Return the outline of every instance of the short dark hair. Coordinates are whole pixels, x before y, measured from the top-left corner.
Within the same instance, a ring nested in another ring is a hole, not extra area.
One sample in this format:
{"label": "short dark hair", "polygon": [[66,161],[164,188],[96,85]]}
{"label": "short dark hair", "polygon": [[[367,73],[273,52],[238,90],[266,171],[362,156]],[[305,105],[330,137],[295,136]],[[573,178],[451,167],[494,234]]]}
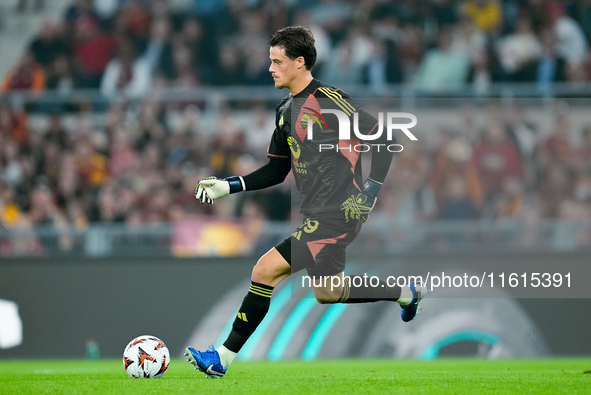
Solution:
{"label": "short dark hair", "polygon": [[289,26],[278,30],[278,31],[273,34],[269,41],[269,45],[272,47],[278,46],[284,49],[286,55],[289,59],[294,60],[300,56],[304,57],[306,69],[311,70],[315,63],[317,55],[314,36],[309,28],[304,26]]}

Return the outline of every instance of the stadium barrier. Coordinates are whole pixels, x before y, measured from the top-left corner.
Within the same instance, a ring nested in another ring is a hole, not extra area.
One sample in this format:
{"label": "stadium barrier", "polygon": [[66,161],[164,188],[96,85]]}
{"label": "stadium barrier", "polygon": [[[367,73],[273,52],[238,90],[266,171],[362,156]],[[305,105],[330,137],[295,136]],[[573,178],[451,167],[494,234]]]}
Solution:
{"label": "stadium barrier", "polygon": [[[53,256],[81,258],[89,257],[146,256],[152,257],[225,256],[250,256],[264,252],[294,230],[294,225],[287,222],[267,222],[254,228],[244,221],[236,220],[217,220],[209,218],[194,218],[175,224],[160,224],[139,227],[122,224],[91,224],[84,231],[73,227],[56,228],[50,224],[23,229],[13,228],[0,228],[0,257]],[[374,246],[367,253],[386,253],[397,254],[415,251],[435,252],[452,250],[483,253],[500,250],[514,252],[545,251],[549,252],[572,251],[589,251],[591,247],[591,221],[583,220],[546,220],[530,224],[515,220],[480,220],[428,221],[402,226],[391,224],[380,226],[368,223],[354,245],[362,246],[366,243]],[[238,245],[242,247],[229,248]]]}
{"label": "stadium barrier", "polygon": [[[189,343],[200,348],[219,342],[235,314],[235,310],[248,287],[248,279],[256,258],[195,258],[149,257],[143,256],[82,257],[4,258],[0,261],[0,298],[16,303],[22,324],[22,343],[15,347],[0,349],[0,358],[66,357],[84,358],[87,344],[99,344],[101,357],[119,357],[128,341],[136,336],[148,333],[162,338],[170,348],[173,357],[180,357],[182,348]],[[485,358],[551,355],[591,355],[591,343],[587,341],[585,328],[591,325],[591,318],[585,313],[591,307],[590,298],[515,298],[503,291],[494,298],[447,298],[435,293],[423,302],[423,310],[414,322],[402,326],[397,306],[384,302],[365,305],[318,305],[313,298],[291,294],[288,283],[275,292],[274,306],[277,311],[242,359],[259,359],[343,357],[403,357],[428,359],[443,356],[477,356]],[[363,258],[351,253],[349,272],[363,271],[396,274],[404,267],[435,263],[451,273],[477,262],[493,266],[497,263],[516,268],[525,263],[543,266],[551,262],[559,266],[566,261],[582,264],[588,261],[588,252],[508,252],[500,250],[493,254],[454,252],[421,252],[371,257],[371,267],[365,268]],[[569,325],[560,323],[565,316]]]}

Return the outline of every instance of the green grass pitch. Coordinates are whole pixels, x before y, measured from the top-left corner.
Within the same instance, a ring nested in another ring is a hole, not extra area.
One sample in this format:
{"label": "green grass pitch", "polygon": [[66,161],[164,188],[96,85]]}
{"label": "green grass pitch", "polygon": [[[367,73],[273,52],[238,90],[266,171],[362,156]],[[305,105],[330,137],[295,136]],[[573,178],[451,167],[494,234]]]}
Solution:
{"label": "green grass pitch", "polygon": [[546,359],[526,360],[438,359],[433,361],[365,359],[267,362],[235,362],[226,376],[221,379],[207,379],[184,360],[174,359],[165,375],[158,379],[131,379],[124,373],[121,360],[0,360],[0,394],[179,394],[183,393],[200,394],[407,394],[521,394],[525,393],[542,394],[591,394],[591,358],[563,359]]}

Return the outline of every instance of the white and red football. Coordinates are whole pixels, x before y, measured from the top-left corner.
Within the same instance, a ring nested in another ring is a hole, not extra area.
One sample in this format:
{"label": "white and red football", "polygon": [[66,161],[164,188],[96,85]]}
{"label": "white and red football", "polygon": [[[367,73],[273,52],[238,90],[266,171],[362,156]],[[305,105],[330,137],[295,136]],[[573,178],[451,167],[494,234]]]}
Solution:
{"label": "white and red football", "polygon": [[168,368],[170,361],[170,354],[168,349],[164,342],[155,336],[147,335],[143,335],[137,337],[128,343],[123,353],[123,362],[125,370],[130,377],[137,378],[157,378],[162,376]]}

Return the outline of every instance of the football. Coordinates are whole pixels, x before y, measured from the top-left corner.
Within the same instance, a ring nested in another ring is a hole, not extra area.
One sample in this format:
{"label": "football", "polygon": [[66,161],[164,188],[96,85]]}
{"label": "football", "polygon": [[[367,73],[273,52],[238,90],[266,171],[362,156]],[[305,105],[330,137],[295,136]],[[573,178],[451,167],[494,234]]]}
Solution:
{"label": "football", "polygon": [[125,348],[123,354],[123,362],[126,373],[133,378],[157,378],[162,376],[168,368],[170,360],[170,354],[168,349],[164,342],[155,336],[147,335],[142,335],[131,340]]}

